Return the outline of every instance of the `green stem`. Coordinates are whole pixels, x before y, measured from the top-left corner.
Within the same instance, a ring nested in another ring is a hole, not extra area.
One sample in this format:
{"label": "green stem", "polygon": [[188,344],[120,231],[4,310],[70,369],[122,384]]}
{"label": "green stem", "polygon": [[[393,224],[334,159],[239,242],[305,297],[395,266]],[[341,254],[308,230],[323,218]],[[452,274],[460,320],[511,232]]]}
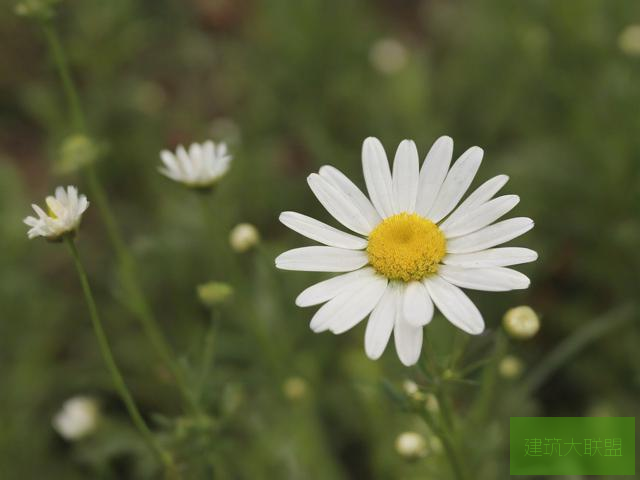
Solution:
{"label": "green stem", "polygon": [[440,422],[435,421],[425,407],[422,408],[422,415],[425,420],[438,435],[442,441],[444,447],[452,470],[457,480],[463,480],[466,478],[454,440],[454,433],[455,425],[449,396],[447,392],[442,370],[438,362],[437,357],[429,340],[426,337],[423,341],[423,348],[426,354],[429,363],[426,368],[431,367],[433,374],[435,388],[434,393],[438,401],[442,418]]}
{"label": "green stem", "polygon": [[68,247],[76,268],[88,307],[92,323],[102,356],[111,375],[114,385],[124,404],[133,422],[150,448],[155,452],[168,471],[174,470],[172,456],[160,446],[149,429],[124,381],[123,377],[116,363],[102,324],[88,279],[86,272],[79,257],[78,251],[72,238],[65,236],[65,242]]}
{"label": "green stem", "polygon": [[204,346],[202,356],[202,364],[197,389],[197,396],[200,400],[203,391],[207,376],[209,375],[214,358],[215,343],[217,335],[218,323],[218,314],[215,310],[211,312],[211,318],[209,327],[204,342]]}
{"label": "green stem", "polygon": [[444,428],[437,422],[433,418],[426,408],[422,407],[420,413],[423,420],[427,425],[441,440],[452,471],[456,480],[465,480],[465,476],[464,471],[449,431]]}
{"label": "green stem", "polygon": [[[165,339],[141,288],[136,274],[134,260],[124,241],[118,225],[109,204],[107,196],[93,165],[89,165],[86,171],[86,177],[91,195],[97,206],[105,226],[109,239],[112,244],[118,259],[120,274],[132,308],[136,314],[145,334],[155,350],[169,369],[187,406],[194,414],[198,414],[199,410],[193,396],[188,388],[183,370],[175,360],[175,356],[170,346]],[[47,42],[58,73],[60,77],[70,110],[72,125],[77,131],[84,132],[86,128],[85,119],[75,84],[72,77],[64,51],[56,31],[50,23],[45,21],[42,25]]]}
{"label": "green stem", "polygon": [[477,421],[482,422],[488,413],[490,408],[497,380],[498,368],[499,363],[506,353],[509,345],[508,339],[502,330],[496,332],[496,337],[494,349],[489,361],[484,369],[482,373],[482,386],[474,407],[473,416]]}
{"label": "green stem", "polygon": [[84,132],[85,128],[85,123],[84,116],[76,89],[68,67],[64,51],[56,31],[46,20],[42,25],[45,37],[49,46],[54,62],[62,83],[69,107],[72,125],[76,131]]}

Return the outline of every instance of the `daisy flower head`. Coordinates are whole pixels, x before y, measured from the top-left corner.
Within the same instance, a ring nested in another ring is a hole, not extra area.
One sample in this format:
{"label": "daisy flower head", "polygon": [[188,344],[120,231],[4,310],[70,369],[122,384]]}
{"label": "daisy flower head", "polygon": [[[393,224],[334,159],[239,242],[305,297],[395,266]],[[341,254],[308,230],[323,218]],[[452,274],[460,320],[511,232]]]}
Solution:
{"label": "daisy flower head", "polygon": [[46,197],[46,203],[48,211],[46,212],[36,204],[31,204],[38,217],[29,216],[24,219],[24,223],[30,227],[28,234],[29,239],[41,236],[49,240],[57,240],[66,234],[74,233],[77,229],[80,223],[82,215],[89,205],[89,203],[85,195],[78,195],[78,189],[74,186],[68,186],[66,189],[60,186],[55,189],[55,196]]}
{"label": "daisy flower head", "polygon": [[335,219],[354,233],[348,233],[296,212],[282,212],[279,220],[289,228],[324,245],[298,248],[284,252],[275,259],[279,269],[342,273],[337,276],[310,286],[297,297],[296,304],[302,307],[322,305],[313,316],[310,326],[314,332],[330,331],[337,334],[347,331],[368,316],[365,334],[365,352],[370,359],[378,359],[383,353],[392,334],[399,359],[407,366],[417,363],[422,349],[423,329],[432,319],[435,306],[453,325],[470,334],[477,335],[484,331],[483,316],[461,288],[490,291],[504,291],[528,288],[530,281],[525,275],[507,267],[537,260],[537,253],[529,249],[516,247],[494,248],[527,232],[535,225],[530,218],[515,218],[497,221],[519,202],[517,195],[494,196],[509,180],[505,174],[487,180],[461,202],[481,163],[484,151],[478,147],[469,148],[450,168],[453,150],[453,139],[443,136],[434,143],[420,168],[417,148],[413,141],[403,140],[396,151],[391,171],[384,148],[378,139],[370,137],[364,141],[362,151],[363,172],[369,198],[337,168],[325,166],[308,177],[308,184],[319,201]]}
{"label": "daisy flower head", "polygon": [[174,153],[168,150],[161,151],[160,156],[162,164],[159,168],[160,173],[173,180],[191,188],[208,190],[221,178],[225,175],[229,168],[232,157],[228,152],[226,144],[221,142],[217,144],[212,141],[207,141],[201,144],[194,142],[187,150],[180,144]]}

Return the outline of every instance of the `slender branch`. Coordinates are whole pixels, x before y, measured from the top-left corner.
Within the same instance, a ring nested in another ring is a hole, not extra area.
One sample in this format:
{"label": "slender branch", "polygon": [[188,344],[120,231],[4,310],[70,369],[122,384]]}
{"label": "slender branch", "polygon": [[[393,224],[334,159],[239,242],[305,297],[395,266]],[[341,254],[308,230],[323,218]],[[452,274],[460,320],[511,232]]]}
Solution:
{"label": "slender branch", "polygon": [[73,239],[66,237],[65,241],[75,265],[89,311],[93,327],[103,359],[112,378],[114,385],[124,404],[134,424],[147,444],[156,454],[167,470],[174,470],[172,456],[160,446],[146,424],[131,394],[128,389],[115,360],[101,321],[86,272],[83,266]]}

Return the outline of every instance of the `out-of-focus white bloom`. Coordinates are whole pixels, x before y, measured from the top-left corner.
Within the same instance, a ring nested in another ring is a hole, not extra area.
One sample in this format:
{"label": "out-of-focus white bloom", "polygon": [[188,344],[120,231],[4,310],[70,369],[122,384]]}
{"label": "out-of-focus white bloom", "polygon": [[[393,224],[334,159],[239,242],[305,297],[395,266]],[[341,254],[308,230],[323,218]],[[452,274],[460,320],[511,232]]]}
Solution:
{"label": "out-of-focus white bloom", "polygon": [[294,376],[286,379],[283,385],[283,391],[286,397],[291,400],[298,400],[302,398],[306,395],[307,389],[307,383],[303,378]]}
{"label": "out-of-focus white bloom", "polygon": [[519,377],[522,373],[524,369],[524,366],[522,362],[518,357],[511,355],[507,355],[499,362],[498,369],[501,376],[507,379],[514,379]]}
{"label": "out-of-focus white bloom", "polygon": [[626,27],[620,34],[618,38],[618,44],[620,49],[625,53],[629,55],[636,56],[640,56],[640,24],[634,24]]}
{"label": "out-of-focus white bloom", "polygon": [[68,186],[66,190],[62,187],[57,187],[55,191],[55,196],[47,196],[46,201],[48,209],[48,213],[37,205],[32,204],[33,209],[37,213],[38,217],[29,216],[24,219],[24,223],[31,227],[27,234],[30,239],[41,236],[51,240],[55,240],[70,232],[74,232],[78,227],[83,213],[88,207],[89,203],[85,195],[78,195],[78,191],[76,187],[72,186]]}
{"label": "out-of-focus white bloom", "polygon": [[174,153],[164,149],[160,154],[163,165],[158,168],[161,173],[171,179],[193,188],[208,188],[214,185],[228,171],[232,157],[228,152],[226,144],[209,141],[202,144],[194,143],[187,150],[180,144]]}
{"label": "out-of-focus white bloom", "polygon": [[370,49],[369,56],[370,61],[374,68],[384,74],[392,74],[398,72],[406,66],[408,59],[408,55],[406,47],[396,39],[390,38],[384,38],[375,42]]}
{"label": "out-of-focus white bloom", "polygon": [[427,453],[427,444],[425,439],[420,433],[408,431],[400,434],[396,439],[395,446],[396,450],[401,456],[412,459],[424,457]]}
{"label": "out-of-focus white bloom", "polygon": [[94,431],[99,421],[99,410],[97,402],[93,398],[85,396],[76,396],[65,401],[61,409],[53,418],[52,423],[54,428],[61,436],[67,440],[73,441],[78,440]]}
{"label": "out-of-focus white bloom", "polygon": [[258,230],[254,225],[247,223],[242,223],[235,226],[231,231],[229,237],[230,244],[234,251],[242,253],[247,251],[260,242],[260,236]]}
{"label": "out-of-focus white bloom", "polygon": [[503,319],[503,325],[508,334],[513,337],[519,339],[529,339],[536,335],[540,328],[540,321],[538,316],[535,311],[528,306],[521,306],[510,309],[506,312]]}

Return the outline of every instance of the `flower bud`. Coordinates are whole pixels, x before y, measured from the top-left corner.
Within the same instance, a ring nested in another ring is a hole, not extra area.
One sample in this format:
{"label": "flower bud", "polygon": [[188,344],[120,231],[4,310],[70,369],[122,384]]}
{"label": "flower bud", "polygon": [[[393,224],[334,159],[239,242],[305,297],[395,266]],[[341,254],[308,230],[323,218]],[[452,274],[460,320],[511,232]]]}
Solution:
{"label": "flower bud", "polygon": [[425,407],[428,412],[432,414],[437,414],[439,411],[439,403],[436,396],[432,393],[427,393],[425,396]]}
{"label": "flower bud", "polygon": [[78,134],[67,137],[62,144],[60,150],[60,155],[55,167],[57,172],[62,174],[73,173],[96,161],[100,153],[100,148],[88,137],[84,135]]}
{"label": "flower bud", "polygon": [[540,321],[538,316],[533,309],[528,306],[520,306],[511,309],[506,312],[503,318],[503,325],[507,333],[514,338],[520,339],[522,340],[529,339],[536,335],[540,327]]}
{"label": "flower bud", "polygon": [[634,24],[626,27],[620,34],[618,38],[618,44],[620,49],[626,54],[632,56],[640,56],[640,24]]}
{"label": "flower bud", "polygon": [[523,363],[518,357],[511,355],[507,355],[499,361],[498,370],[501,376],[507,379],[515,379],[519,377],[524,369]]}
{"label": "flower bud", "polygon": [[424,457],[427,453],[427,444],[425,439],[420,433],[408,431],[402,433],[396,438],[395,447],[399,455],[409,459],[415,459]]}
{"label": "flower bud", "polygon": [[408,61],[408,55],[407,50],[401,42],[392,38],[384,38],[375,42],[370,49],[369,58],[371,63],[376,70],[384,74],[390,75],[396,73],[404,68]]}
{"label": "flower bud", "polygon": [[294,376],[286,379],[283,385],[283,390],[284,394],[288,399],[293,401],[302,399],[306,395],[307,391],[307,383],[303,378]]}
{"label": "flower bud", "polygon": [[230,244],[234,251],[241,253],[246,252],[259,243],[260,239],[260,236],[258,231],[254,225],[247,223],[242,223],[235,226],[231,231],[229,237]]}
{"label": "flower bud", "polygon": [[233,288],[228,284],[221,282],[214,282],[212,281],[207,283],[199,285],[197,288],[197,293],[200,301],[207,307],[213,307],[227,301],[234,293]]}

